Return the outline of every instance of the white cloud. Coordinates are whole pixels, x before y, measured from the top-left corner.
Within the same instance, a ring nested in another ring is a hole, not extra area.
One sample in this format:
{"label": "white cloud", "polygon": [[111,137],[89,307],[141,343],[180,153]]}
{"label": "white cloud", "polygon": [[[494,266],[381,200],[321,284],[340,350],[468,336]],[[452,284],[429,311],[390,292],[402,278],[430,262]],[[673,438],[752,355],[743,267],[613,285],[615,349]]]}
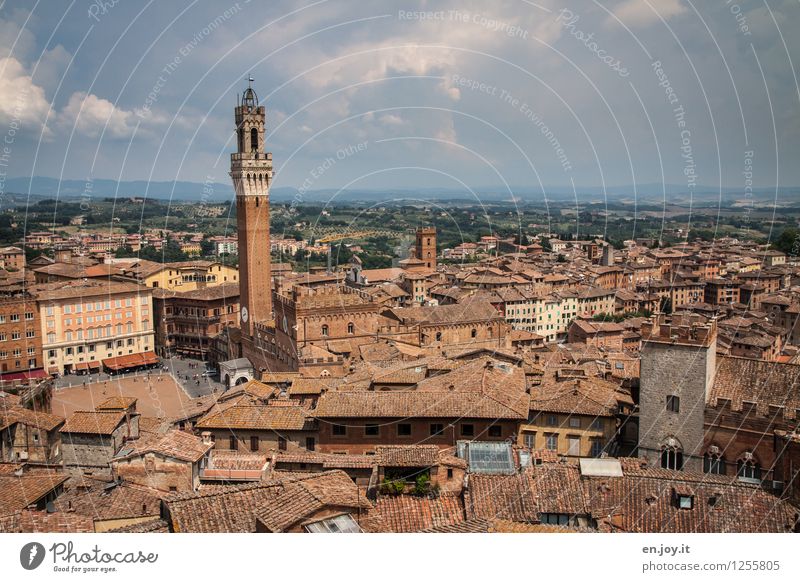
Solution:
{"label": "white cloud", "polygon": [[127,138],[132,136],[137,124],[137,118],[134,112],[118,108],[108,100],[83,92],[75,92],[60,113],[58,123],[63,128],[74,128],[80,134],[91,137],[98,137],[105,128],[105,135],[114,138]]}
{"label": "white cloud", "polygon": [[660,21],[659,16],[665,20],[684,13],[688,10],[681,2],[681,0],[625,0],[614,7],[612,11],[622,22],[628,26],[646,26]]}
{"label": "white cloud", "polygon": [[33,69],[32,74],[35,83],[51,93],[55,91],[67,66],[72,58],[72,55],[60,44],[51,49],[44,51]]}
{"label": "white cloud", "polygon": [[0,18],[0,50],[0,54],[7,55],[13,55],[20,59],[24,59],[34,51],[35,47],[35,38],[32,32],[28,29],[23,27],[27,17],[27,13],[19,11],[12,13],[10,18]]}
{"label": "white cloud", "polygon": [[24,129],[29,127],[38,132],[47,115],[50,106],[43,89],[34,83],[22,64],[16,58],[9,57],[0,59],[0,120],[4,125],[15,123]]}

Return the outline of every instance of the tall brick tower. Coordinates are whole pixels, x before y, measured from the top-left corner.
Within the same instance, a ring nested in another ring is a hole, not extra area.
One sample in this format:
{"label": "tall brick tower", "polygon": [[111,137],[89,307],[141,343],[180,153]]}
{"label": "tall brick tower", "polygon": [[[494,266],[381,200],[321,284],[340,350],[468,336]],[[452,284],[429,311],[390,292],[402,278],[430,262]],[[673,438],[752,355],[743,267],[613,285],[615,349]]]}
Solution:
{"label": "tall brick tower", "polygon": [[265,107],[259,104],[257,95],[250,85],[254,79],[250,78],[250,82],[235,109],[235,119],[238,145],[237,152],[231,154],[231,177],[236,191],[236,201],[239,256],[241,323],[243,335],[250,337],[253,323],[272,319],[269,217],[269,189],[273,174],[271,153],[264,152],[265,118]]}
{"label": "tall brick tower", "polygon": [[415,250],[416,258],[425,262],[426,268],[435,271],[436,269],[436,231],[435,227],[419,227],[416,231],[416,239]]}
{"label": "tall brick tower", "polygon": [[647,457],[651,465],[676,470],[684,469],[699,472],[703,470],[704,414],[706,404],[715,376],[716,354],[716,322],[703,323],[691,315],[674,315],[670,321],[660,314],[642,325],[642,341],[640,372],[639,457]]}

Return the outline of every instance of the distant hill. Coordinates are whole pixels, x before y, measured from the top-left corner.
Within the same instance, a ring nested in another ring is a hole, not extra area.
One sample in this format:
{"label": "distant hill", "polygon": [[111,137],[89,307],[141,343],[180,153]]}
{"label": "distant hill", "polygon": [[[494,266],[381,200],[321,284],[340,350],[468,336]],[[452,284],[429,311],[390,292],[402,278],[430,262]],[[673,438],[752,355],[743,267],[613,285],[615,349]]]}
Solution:
{"label": "distant hill", "polygon": [[[180,181],[171,182],[123,181],[97,179],[88,184],[81,180],[60,180],[53,178],[36,176],[32,180],[28,178],[8,178],[4,190],[18,202],[26,199],[29,191],[35,197],[58,197],[64,199],[81,198],[85,193],[93,197],[148,197],[162,200],[219,202],[231,199],[235,193],[231,183],[207,183]],[[275,202],[286,202],[297,199],[299,203],[353,202],[358,203],[378,203],[396,200],[445,201],[455,200],[493,202],[509,202],[513,199],[524,202],[544,202],[545,198],[540,188],[528,186],[511,186],[511,193],[504,187],[481,186],[473,190],[440,188],[364,189],[340,191],[333,189],[311,190],[302,194],[294,187],[276,187],[270,193]],[[665,198],[669,204],[717,204],[721,196],[723,202],[728,204],[746,199],[741,189],[729,188],[718,189],[707,186],[698,186],[690,198],[684,185],[648,183],[635,186],[583,187],[576,188],[579,204],[606,201],[648,203],[663,203]],[[546,199],[555,202],[573,201],[576,195],[570,186],[545,186]],[[800,198],[800,187],[781,187],[777,189],[778,204],[796,203]],[[776,189],[762,188],[754,191],[751,203],[771,203],[776,198]]]}
{"label": "distant hill", "polygon": [[152,198],[191,201],[207,200],[220,201],[230,199],[234,193],[232,183],[212,183],[206,184],[186,181],[164,182],[130,181],[120,181],[105,179],[96,179],[88,183],[82,180],[60,180],[53,178],[36,176],[32,180],[28,178],[11,178],[6,181],[6,192],[18,194],[30,194],[40,196],[66,198],[79,198],[85,195],[93,197],[140,197],[147,196]]}

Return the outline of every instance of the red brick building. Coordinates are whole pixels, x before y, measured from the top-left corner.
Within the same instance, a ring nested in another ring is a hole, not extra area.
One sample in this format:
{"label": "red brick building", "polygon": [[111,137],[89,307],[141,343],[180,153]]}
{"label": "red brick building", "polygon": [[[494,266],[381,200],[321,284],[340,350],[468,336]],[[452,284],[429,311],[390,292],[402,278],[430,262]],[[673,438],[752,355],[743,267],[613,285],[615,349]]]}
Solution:
{"label": "red brick building", "polygon": [[162,355],[176,353],[204,360],[208,359],[214,338],[228,326],[239,324],[239,286],[236,282],[223,284],[187,292],[178,292],[162,289],[153,289],[153,301],[156,325],[156,344]]}
{"label": "red brick building", "polygon": [[580,319],[576,319],[571,324],[568,331],[568,343],[579,343],[601,348],[606,348],[612,350],[619,351],[623,351],[623,338],[626,330],[622,325],[611,322],[600,322]]}
{"label": "red brick building", "polygon": [[0,296],[0,385],[12,385],[16,383],[25,383],[29,378],[38,379],[48,376],[43,368],[42,345],[42,329],[36,299],[19,288]]}
{"label": "red brick building", "polygon": [[779,463],[780,439],[777,434],[794,431],[800,420],[800,365],[723,356],[719,361],[713,385],[710,390],[705,412],[704,467],[706,472],[734,475],[755,481],[772,481],[785,482],[792,476],[785,474],[785,467]]}
{"label": "red brick building", "polygon": [[384,383],[371,382],[362,389],[350,390],[340,386],[321,395],[313,412],[319,423],[319,443],[321,452],[357,454],[374,452],[379,445],[406,445],[424,443],[444,448],[453,446],[460,440],[502,441],[516,438],[520,424],[528,418],[530,397],[525,390],[524,372],[520,368],[483,357],[466,363],[447,373],[441,373],[419,380],[410,387],[391,389]]}

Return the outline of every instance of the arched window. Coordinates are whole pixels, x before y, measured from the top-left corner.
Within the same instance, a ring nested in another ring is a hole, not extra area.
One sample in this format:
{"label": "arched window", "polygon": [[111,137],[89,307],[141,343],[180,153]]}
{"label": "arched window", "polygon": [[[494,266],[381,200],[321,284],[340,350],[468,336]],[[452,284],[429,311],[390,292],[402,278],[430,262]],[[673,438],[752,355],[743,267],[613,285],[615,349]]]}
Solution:
{"label": "arched window", "polygon": [[251,152],[259,152],[258,136],[258,132],[256,128],[252,128],[250,132],[250,136]]}
{"label": "arched window", "polygon": [[442,333],[437,331],[435,337],[437,342],[441,341],[442,337]]}
{"label": "arched window", "polygon": [[329,334],[329,329],[328,325],[322,325],[321,332],[323,337],[327,337]]}
{"label": "arched window", "polygon": [[354,329],[354,324],[351,322],[349,322],[347,328],[347,333],[350,334],[354,334],[355,328]]}
{"label": "arched window", "polygon": [[720,452],[714,447],[709,452],[704,453],[704,473],[725,475],[726,471],[725,462]]}
{"label": "arched window", "polygon": [[677,446],[666,446],[662,449],[661,460],[661,467],[666,469],[675,470],[681,470],[683,466],[683,457],[681,449]]}
{"label": "arched window", "polygon": [[760,466],[752,456],[748,454],[737,462],[737,474],[738,478],[760,480],[761,478],[761,470]]}
{"label": "arched window", "polygon": [[477,329],[473,328],[471,331],[471,336],[472,338],[476,338],[477,336]]}
{"label": "arched window", "polygon": [[241,127],[238,131],[238,149],[240,153],[244,152],[245,150],[244,139],[244,131]]}

